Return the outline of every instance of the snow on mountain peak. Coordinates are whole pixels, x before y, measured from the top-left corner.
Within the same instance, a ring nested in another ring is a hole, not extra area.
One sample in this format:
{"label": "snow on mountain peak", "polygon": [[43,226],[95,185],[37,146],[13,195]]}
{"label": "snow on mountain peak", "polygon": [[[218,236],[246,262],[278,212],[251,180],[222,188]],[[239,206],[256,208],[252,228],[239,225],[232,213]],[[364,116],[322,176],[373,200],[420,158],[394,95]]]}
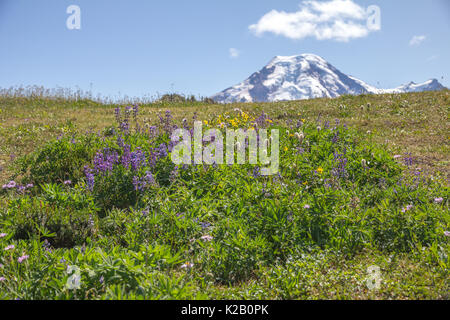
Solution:
{"label": "snow on mountain peak", "polygon": [[411,83],[394,89],[378,89],[356,78],[345,75],[321,57],[314,54],[302,54],[293,56],[275,56],[265,67],[242,82],[217,94],[212,97],[215,101],[223,103],[240,102],[264,102],[307,99],[322,97],[336,97],[345,94],[353,94],[372,93],[376,94],[394,92],[403,92],[431,90],[439,90],[444,88],[435,78],[422,84]]}

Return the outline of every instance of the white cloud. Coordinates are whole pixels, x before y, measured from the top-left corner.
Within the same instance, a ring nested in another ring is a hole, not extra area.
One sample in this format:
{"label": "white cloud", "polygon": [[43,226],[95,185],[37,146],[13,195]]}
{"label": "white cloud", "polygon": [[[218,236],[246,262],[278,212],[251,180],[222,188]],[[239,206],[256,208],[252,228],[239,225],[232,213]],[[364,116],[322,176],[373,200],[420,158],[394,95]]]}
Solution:
{"label": "white cloud", "polygon": [[293,39],[302,39],[308,37],[313,37],[319,40],[333,40],[346,42],[351,39],[365,37],[372,31],[379,30],[380,25],[369,25],[367,21],[369,15],[365,9],[355,3],[351,0],[333,0],[326,2],[311,0],[302,2],[298,11],[289,13],[289,12],[273,10],[264,15],[257,23],[249,26],[249,28],[255,35],[260,36],[267,32]]}
{"label": "white cloud", "polygon": [[426,36],[424,35],[416,35],[410,40],[409,45],[412,46],[419,46],[426,38]]}
{"label": "white cloud", "polygon": [[240,51],[234,48],[230,48],[229,51],[230,58],[238,58],[240,54]]}

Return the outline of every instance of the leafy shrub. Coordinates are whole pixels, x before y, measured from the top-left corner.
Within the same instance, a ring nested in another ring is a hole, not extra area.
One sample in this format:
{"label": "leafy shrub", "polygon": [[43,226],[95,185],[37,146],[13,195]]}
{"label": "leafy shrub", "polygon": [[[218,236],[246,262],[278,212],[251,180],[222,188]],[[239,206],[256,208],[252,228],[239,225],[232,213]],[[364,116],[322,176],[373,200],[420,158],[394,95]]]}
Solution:
{"label": "leafy shrub", "polygon": [[91,134],[88,135],[67,137],[62,137],[58,140],[51,141],[43,147],[27,156],[19,160],[20,174],[25,175],[26,180],[38,185],[49,183],[62,183],[69,180],[76,184],[83,175],[82,167],[89,162],[93,155],[99,144],[99,138]]}
{"label": "leafy shrub", "polygon": [[86,208],[78,209],[72,207],[62,206],[58,207],[47,202],[33,198],[26,197],[12,202],[7,214],[15,218],[12,227],[14,239],[33,239],[48,240],[51,245],[55,247],[63,247],[68,248],[85,243],[88,238],[95,237],[96,233],[96,213]]}

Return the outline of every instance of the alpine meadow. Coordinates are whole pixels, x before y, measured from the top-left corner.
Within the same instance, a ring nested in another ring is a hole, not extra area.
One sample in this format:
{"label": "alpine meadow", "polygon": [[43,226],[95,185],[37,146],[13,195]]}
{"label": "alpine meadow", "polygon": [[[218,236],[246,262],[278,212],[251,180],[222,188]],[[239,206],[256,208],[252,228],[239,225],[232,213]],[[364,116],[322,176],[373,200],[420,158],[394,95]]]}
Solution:
{"label": "alpine meadow", "polygon": [[[3,299],[384,299],[448,299],[449,238],[450,218],[448,209],[449,147],[448,125],[449,91],[356,96],[270,103],[212,104],[201,102],[160,100],[156,102],[119,106],[72,95],[50,96],[34,88],[34,95],[5,91],[0,99],[2,181],[0,223],[0,294]],[[203,121],[203,127],[277,128],[280,133],[279,173],[271,176],[262,176],[258,164],[174,165],[170,159],[172,131],[178,128],[192,129],[195,120]]]}
{"label": "alpine meadow", "polygon": [[[88,307],[130,317],[141,308],[143,317],[171,319],[275,319],[312,316],[367,315],[382,318],[392,313],[381,305],[399,305],[402,315],[417,314],[427,301],[430,311],[450,300],[450,7],[449,0],[271,0],[257,1],[37,0],[0,0],[0,241],[0,305],[4,314],[9,305],[13,312],[78,317],[92,315]],[[43,312],[33,309],[42,305]]]}

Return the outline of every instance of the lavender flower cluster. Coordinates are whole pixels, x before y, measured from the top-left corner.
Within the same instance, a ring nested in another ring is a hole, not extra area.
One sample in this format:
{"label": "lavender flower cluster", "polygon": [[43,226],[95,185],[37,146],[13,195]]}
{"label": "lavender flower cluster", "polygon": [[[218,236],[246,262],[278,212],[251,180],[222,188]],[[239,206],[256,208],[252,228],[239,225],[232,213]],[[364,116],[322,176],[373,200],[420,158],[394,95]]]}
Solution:
{"label": "lavender flower cluster", "polygon": [[2,186],[2,189],[5,190],[11,190],[15,189],[18,193],[24,194],[26,190],[33,188],[34,186],[33,184],[21,185],[19,184],[14,181],[10,181],[9,183]]}
{"label": "lavender flower cluster", "polygon": [[97,176],[107,176],[117,167],[121,167],[127,170],[130,170],[136,174],[133,180],[133,186],[136,191],[143,191],[147,186],[156,185],[155,179],[150,171],[146,171],[144,177],[140,178],[137,173],[143,168],[147,166],[153,168],[159,160],[166,158],[169,154],[170,144],[168,147],[165,143],[161,143],[159,147],[153,148],[149,152],[145,152],[139,147],[132,151],[130,145],[125,142],[122,136],[118,136],[117,143],[120,149],[118,151],[110,148],[105,148],[96,152],[93,161],[93,168],[86,166],[84,168],[84,172],[86,180],[87,189],[93,192],[95,181]]}

